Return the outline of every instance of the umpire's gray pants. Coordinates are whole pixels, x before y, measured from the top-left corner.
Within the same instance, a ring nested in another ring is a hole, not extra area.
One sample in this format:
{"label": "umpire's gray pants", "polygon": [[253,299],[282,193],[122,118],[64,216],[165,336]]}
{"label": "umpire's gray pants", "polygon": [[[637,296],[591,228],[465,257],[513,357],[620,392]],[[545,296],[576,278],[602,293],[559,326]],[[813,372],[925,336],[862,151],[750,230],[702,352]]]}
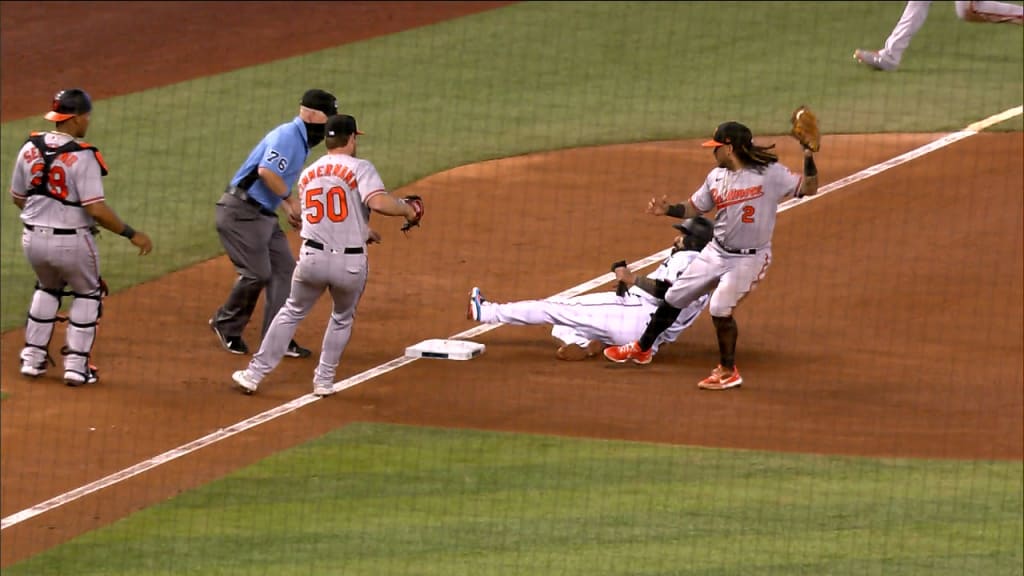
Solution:
{"label": "umpire's gray pants", "polygon": [[262,213],[258,208],[228,194],[224,194],[216,205],[216,227],[222,244],[239,275],[225,303],[218,309],[213,318],[215,325],[224,336],[241,336],[252,315],[262,290],[266,289],[261,336],[265,335],[271,322],[288,297],[295,260],[286,237],[279,224],[277,217]]}

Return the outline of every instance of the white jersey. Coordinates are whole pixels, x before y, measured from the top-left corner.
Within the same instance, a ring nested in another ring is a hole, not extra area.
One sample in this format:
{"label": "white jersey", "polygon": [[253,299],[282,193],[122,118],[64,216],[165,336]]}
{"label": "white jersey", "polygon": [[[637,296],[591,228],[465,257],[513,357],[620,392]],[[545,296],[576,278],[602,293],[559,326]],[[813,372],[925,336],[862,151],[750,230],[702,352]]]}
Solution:
{"label": "white jersey", "polygon": [[770,247],[779,202],[785,197],[795,195],[803,178],[777,162],[765,167],[760,173],[749,167],[734,172],[726,168],[716,168],[709,173],[705,181],[690,199],[694,206],[702,212],[709,212],[713,209],[717,210],[713,238],[726,249],[753,249],[762,250]]}
{"label": "white jersey", "polygon": [[318,242],[329,248],[363,247],[369,234],[368,222],[370,211],[367,202],[374,196],[386,192],[382,179],[371,161],[344,154],[327,153],[302,172],[298,186],[302,215],[301,238]]}
{"label": "white jersey", "polygon": [[[81,207],[105,200],[101,178],[105,169],[101,168],[102,159],[95,150],[82,150],[62,153],[53,157],[46,188],[48,194],[26,194],[37,185],[32,179],[43,167],[43,153],[31,142],[26,142],[20,150],[13,171],[10,193],[14,198],[26,200],[20,218],[27,225],[57,228],[84,228],[95,226],[95,220]],[[58,148],[75,139],[70,135],[59,132],[43,132],[45,144],[52,148]]]}

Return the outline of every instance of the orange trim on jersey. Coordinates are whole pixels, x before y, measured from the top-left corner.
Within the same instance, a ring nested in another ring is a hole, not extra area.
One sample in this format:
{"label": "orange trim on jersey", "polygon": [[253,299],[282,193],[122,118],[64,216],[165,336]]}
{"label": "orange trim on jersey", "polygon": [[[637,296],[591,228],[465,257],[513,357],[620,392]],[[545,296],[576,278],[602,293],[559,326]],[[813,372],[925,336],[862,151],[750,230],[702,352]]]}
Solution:
{"label": "orange trim on jersey", "polygon": [[9,190],[11,196],[17,199],[25,199],[28,197],[24,195],[16,192],[12,189]]}
{"label": "orange trim on jersey", "polygon": [[96,203],[105,201],[105,196],[101,196],[96,198],[88,200],[83,200],[79,202],[83,206],[94,204]]}

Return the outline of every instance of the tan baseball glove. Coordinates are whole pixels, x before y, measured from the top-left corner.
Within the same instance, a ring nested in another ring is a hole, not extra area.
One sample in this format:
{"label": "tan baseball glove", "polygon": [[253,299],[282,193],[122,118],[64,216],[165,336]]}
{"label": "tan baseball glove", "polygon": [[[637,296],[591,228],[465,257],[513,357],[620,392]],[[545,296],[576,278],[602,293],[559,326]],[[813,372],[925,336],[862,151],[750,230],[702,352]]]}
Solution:
{"label": "tan baseball glove", "polygon": [[793,112],[791,119],[792,126],[790,134],[806,149],[816,152],[820,151],[820,133],[817,116],[807,107],[802,105]]}

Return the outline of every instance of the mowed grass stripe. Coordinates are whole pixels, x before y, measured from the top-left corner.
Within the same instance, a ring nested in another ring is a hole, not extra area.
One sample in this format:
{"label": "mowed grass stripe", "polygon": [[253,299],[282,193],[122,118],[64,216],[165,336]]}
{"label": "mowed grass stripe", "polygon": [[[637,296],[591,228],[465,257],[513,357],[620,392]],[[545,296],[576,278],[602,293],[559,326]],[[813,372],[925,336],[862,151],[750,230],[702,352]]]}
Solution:
{"label": "mowed grass stripe", "polygon": [[[1019,28],[968,25],[954,18],[951,3],[936,4],[898,74],[876,74],[852,63],[852,48],[879,44],[899,15],[902,6],[870,3],[540,3],[516,5],[432,26],[95,103],[95,121],[88,138],[102,149],[113,170],[105,182],[111,203],[129,222],[153,235],[157,250],[152,257],[140,259],[124,240],[108,233],[99,239],[103,273],[115,292],[222,253],[213,224],[214,202],[255,141],[271,127],[292,117],[300,91],[315,85],[336,91],[344,110],[357,115],[369,134],[361,143],[361,154],[374,160],[388,185],[395,188],[452,166],[535,151],[614,142],[705,136],[721,120],[739,117],[760,133],[783,133],[790,109],[805,102],[821,114],[825,132],[935,131],[955,129],[977,118],[1022,102],[1022,42]],[[7,201],[0,207],[0,277],[5,295],[0,308],[0,329],[21,325],[35,278],[21,254],[17,209]],[[44,120],[31,118],[3,124],[0,178],[9,183],[14,153],[30,130],[49,128]],[[1021,130],[1019,117],[996,129]]]}
{"label": "mowed grass stripe", "polygon": [[1018,574],[1021,564],[1022,463],[925,461],[796,455],[382,425],[356,424],[275,456],[6,569],[11,574],[256,574],[690,574]]}

